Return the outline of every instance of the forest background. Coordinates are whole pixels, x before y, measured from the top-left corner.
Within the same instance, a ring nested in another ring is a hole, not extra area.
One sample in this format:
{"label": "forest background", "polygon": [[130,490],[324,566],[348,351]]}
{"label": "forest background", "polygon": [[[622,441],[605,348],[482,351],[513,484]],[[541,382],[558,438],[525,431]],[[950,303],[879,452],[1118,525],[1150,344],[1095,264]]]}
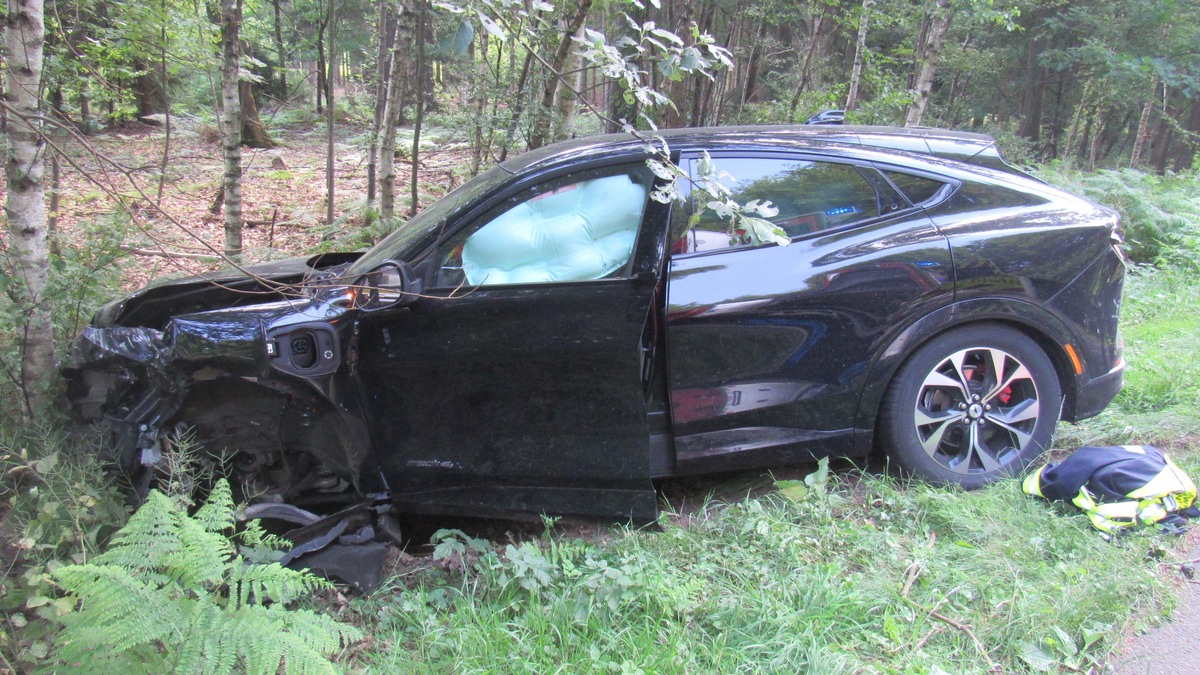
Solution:
{"label": "forest background", "polygon": [[[1190,0],[811,0],[579,0],[573,4],[504,0],[451,4],[406,0],[7,0],[4,99],[0,114],[8,150],[0,270],[0,541],[3,668],[28,669],[56,658],[59,632],[78,608],[53,575],[60,566],[94,557],[128,515],[110,482],[54,421],[55,365],[97,305],[160,275],[370,244],[473,175],[519,152],[565,138],[628,129],[800,122],[825,109],[845,109],[847,123],[955,128],[991,134],[1014,164],[1121,210],[1136,270],[1125,315],[1131,356],[1143,359],[1110,414],[1065,436],[1077,442],[1172,442],[1194,469],[1200,374],[1194,360],[1200,303],[1196,154],[1200,144],[1200,4]],[[1171,606],[1156,565],[1173,554],[1156,543],[1100,550],[1084,524],[1041,539],[1012,523],[1055,530],[1054,515],[1033,508],[1008,486],[964,496],[872,476],[807,474],[810,498],[746,497],[744,477],[735,480],[733,504],[672,514],[657,537],[620,529],[583,541],[555,537],[552,521],[540,541],[500,545],[458,530],[439,532],[433,554],[404,564],[384,591],[352,603],[331,591],[307,603],[368,630],[376,640],[332,640],[342,666],[516,668],[725,670],[731,668],[911,671],[1082,668],[1101,665],[1130,626]],[[1123,571],[1109,580],[1087,573],[1098,566]],[[153,638],[147,653],[168,654],[167,641]],[[1045,553],[1032,560],[1018,545]]]}

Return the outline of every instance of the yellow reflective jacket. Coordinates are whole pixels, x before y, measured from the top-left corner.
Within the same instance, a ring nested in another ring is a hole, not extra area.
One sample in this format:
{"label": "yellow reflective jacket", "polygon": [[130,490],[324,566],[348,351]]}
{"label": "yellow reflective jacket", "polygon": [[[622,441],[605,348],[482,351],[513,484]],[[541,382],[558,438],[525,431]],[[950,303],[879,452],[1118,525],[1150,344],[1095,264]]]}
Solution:
{"label": "yellow reflective jacket", "polygon": [[1193,481],[1163,453],[1152,446],[1081,447],[1059,464],[1051,463],[1026,477],[1022,486],[1026,493],[1055,501],[1069,501],[1086,513],[1095,527],[1105,532],[1113,532],[1136,525],[1161,524],[1166,531],[1179,533],[1188,526],[1186,519],[1200,516],[1195,504],[1197,489]]}

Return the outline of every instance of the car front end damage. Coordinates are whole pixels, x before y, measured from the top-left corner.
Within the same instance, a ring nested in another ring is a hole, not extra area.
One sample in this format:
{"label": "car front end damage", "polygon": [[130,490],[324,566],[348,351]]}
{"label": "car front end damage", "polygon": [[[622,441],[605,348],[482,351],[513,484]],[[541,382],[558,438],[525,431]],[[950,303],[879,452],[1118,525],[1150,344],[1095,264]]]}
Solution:
{"label": "car front end damage", "polygon": [[[71,413],[78,420],[101,430],[104,459],[130,477],[135,494],[142,497],[169,468],[179,447],[192,447],[201,463],[227,476],[244,498],[256,503],[247,515],[289,524],[285,536],[297,546],[286,555],[298,565],[315,568],[365,588],[373,584],[387,547],[376,540],[399,540],[399,530],[379,472],[368,467],[368,441],[350,376],[355,360],[357,309],[337,273],[323,273],[267,296],[250,296],[256,303],[175,315],[156,326],[122,325],[118,322],[147,313],[137,305],[145,298],[141,292],[112,305],[76,338],[63,371]],[[181,305],[199,307],[190,284],[180,284]],[[160,293],[154,300],[169,308],[169,296]]]}

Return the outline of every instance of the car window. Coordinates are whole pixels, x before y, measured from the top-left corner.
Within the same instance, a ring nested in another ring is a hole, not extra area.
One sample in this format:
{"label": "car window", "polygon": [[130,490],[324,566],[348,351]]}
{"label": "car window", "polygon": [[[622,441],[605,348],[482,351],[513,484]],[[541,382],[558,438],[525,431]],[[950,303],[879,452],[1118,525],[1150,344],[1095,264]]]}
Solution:
{"label": "car window", "polygon": [[[742,205],[754,200],[771,202],[779,213],[768,219],[793,237],[840,227],[880,215],[880,196],[874,186],[852,165],[829,162],[772,158],[739,158],[722,157],[713,159],[718,170],[730,175],[723,182],[731,191],[731,198]],[[706,208],[694,227],[674,243],[674,252],[696,252],[748,245],[749,240],[738,232],[729,233],[728,222]],[[702,209],[708,198],[703,190],[692,190],[688,209],[692,214]]]}
{"label": "car window", "polygon": [[646,167],[639,165],[619,170],[592,171],[556,179],[513,196],[492,209],[438,248],[439,265],[437,286],[522,284],[595,280],[619,274],[630,261],[653,179]]}
{"label": "car window", "polygon": [[883,172],[891,181],[908,199],[914,205],[920,204],[933,198],[946,184],[941,181],[895,171],[885,170]]}

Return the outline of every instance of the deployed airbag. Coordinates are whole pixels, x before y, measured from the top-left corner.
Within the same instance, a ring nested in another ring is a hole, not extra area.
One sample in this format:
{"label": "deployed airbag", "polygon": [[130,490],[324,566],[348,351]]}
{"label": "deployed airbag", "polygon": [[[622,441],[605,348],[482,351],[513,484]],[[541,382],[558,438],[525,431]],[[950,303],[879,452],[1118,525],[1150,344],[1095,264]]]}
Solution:
{"label": "deployed airbag", "polygon": [[623,266],[630,258],[647,198],[647,187],[636,183],[628,175],[617,175],[579,182],[525,202],[505,212],[481,228],[466,241],[462,253],[463,268],[470,285],[486,285],[590,280],[602,278]]}

